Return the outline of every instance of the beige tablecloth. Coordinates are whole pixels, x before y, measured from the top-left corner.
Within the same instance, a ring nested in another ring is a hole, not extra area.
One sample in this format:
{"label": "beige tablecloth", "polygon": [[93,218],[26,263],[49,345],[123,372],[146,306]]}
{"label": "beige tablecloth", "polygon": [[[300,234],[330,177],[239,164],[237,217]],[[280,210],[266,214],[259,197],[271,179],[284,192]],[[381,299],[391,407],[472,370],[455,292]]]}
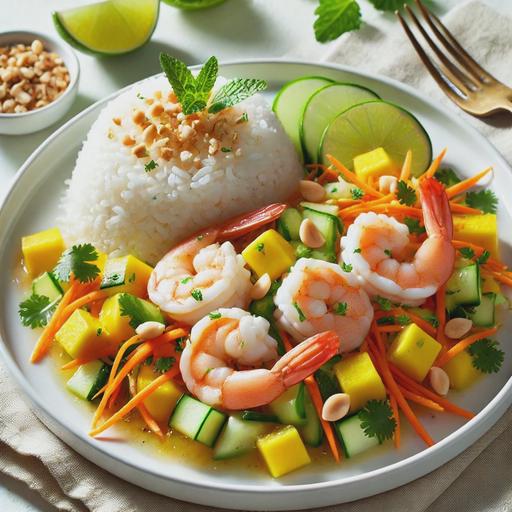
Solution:
{"label": "beige tablecloth", "polygon": [[[176,501],[147,492],[110,475],[81,457],[46,429],[19,398],[20,393],[4,368],[0,366],[0,470],[26,483],[59,509],[72,511],[91,510],[104,512],[157,511],[170,510],[178,512],[213,510],[208,508]],[[512,484],[510,477],[512,466],[512,409],[480,440],[456,458],[430,474],[398,489],[370,498],[324,510],[343,512],[379,511],[436,512],[454,511],[477,512],[512,510]],[[485,134],[512,164],[512,129],[503,127],[512,122],[510,117],[502,116],[485,123],[474,119],[457,110],[440,92],[417,59],[396,23],[390,17],[386,31],[365,24],[359,32],[345,35],[326,59],[346,64],[375,73],[381,73],[410,84],[459,114]],[[445,21],[456,36],[481,63],[502,80],[512,85],[512,21],[482,4],[472,2],[450,12]]]}

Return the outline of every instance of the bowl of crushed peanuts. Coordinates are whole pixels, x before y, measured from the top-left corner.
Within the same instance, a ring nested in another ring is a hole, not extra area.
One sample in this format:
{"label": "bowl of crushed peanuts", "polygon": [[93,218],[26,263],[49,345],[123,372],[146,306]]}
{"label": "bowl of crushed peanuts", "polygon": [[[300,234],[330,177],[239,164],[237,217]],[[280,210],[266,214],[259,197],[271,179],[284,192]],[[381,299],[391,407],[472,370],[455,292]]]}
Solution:
{"label": "bowl of crushed peanuts", "polygon": [[70,108],[76,96],[79,78],[79,62],[71,48],[65,44],[36,32],[22,31],[0,33],[0,134],[13,135],[32,133],[47,127],[59,120]]}

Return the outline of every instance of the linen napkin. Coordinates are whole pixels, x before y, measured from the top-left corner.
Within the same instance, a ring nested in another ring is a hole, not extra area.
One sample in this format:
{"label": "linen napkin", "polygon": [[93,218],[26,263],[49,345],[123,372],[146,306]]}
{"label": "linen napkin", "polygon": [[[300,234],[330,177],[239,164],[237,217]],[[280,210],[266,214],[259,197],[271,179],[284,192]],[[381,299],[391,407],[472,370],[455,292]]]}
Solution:
{"label": "linen napkin", "polygon": [[[19,399],[21,394],[5,369],[0,364],[0,471],[24,482],[58,509],[74,512],[89,510],[101,512],[156,512],[166,510],[178,512],[213,512],[212,508],[181,502],[140,489],[109,474],[83,458],[62,442],[41,424],[26,404]],[[512,408],[486,435],[460,455],[432,473],[405,486],[364,500],[321,509],[326,512],[396,511],[419,512],[439,512],[449,510],[463,510],[467,512],[507,511],[512,509],[512,488],[509,477],[512,457]],[[346,35],[334,47],[327,59],[390,76],[408,83],[456,110],[438,89],[419,61],[396,23],[388,21],[389,29],[384,33],[367,24],[359,32]],[[505,82],[512,84],[512,66],[503,64],[512,58],[512,21],[482,4],[471,2],[451,11],[444,20],[453,33],[479,62]],[[504,127],[504,118],[496,118],[486,124],[456,111],[486,135],[512,164],[512,130]]]}

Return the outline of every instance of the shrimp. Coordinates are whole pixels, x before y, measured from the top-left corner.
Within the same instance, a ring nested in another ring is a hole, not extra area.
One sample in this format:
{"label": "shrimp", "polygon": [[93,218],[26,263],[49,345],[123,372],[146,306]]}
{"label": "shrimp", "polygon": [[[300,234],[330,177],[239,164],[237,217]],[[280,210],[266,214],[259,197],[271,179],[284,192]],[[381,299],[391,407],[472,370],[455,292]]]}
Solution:
{"label": "shrimp", "polygon": [[281,204],[274,204],[230,220],[221,226],[208,229],[195,235],[169,251],[155,266],[148,283],[148,294],[150,299],[174,319],[191,325],[211,311],[220,307],[246,307],[250,299],[249,293],[251,288],[250,274],[241,255],[237,255],[234,247],[230,241],[272,221],[280,215],[286,206]]}
{"label": "shrimp", "polygon": [[371,212],[359,215],[348,229],[346,236],[341,239],[341,257],[344,262],[351,265],[369,294],[383,296],[395,302],[414,306],[423,303],[426,298],[434,294],[449,278],[453,269],[455,257],[455,250],[452,244],[453,223],[448,199],[442,185],[432,177],[420,181],[420,194],[427,237],[413,256],[412,261],[408,261],[409,230],[407,226],[388,216]]}
{"label": "shrimp", "polygon": [[[237,308],[220,309],[215,314],[207,315],[194,325],[191,331],[190,339],[183,351],[180,361],[180,370],[184,381],[189,391],[202,401],[210,405],[232,410],[237,410],[256,407],[268,404],[279,396],[288,388],[305,379],[336,354],[338,343],[338,336],[332,332],[321,333],[301,343],[278,360],[277,343],[268,333],[269,323],[265,318],[252,316],[247,312]],[[273,364],[269,370],[263,366]]]}
{"label": "shrimp", "polygon": [[276,314],[278,323],[298,341],[323,331],[332,330],[339,336],[339,352],[348,352],[360,346],[367,334],[373,318],[374,311],[367,294],[361,287],[356,276],[343,270],[339,265],[319,260],[302,258],[297,261],[283,281],[275,296],[274,301],[277,307]]}

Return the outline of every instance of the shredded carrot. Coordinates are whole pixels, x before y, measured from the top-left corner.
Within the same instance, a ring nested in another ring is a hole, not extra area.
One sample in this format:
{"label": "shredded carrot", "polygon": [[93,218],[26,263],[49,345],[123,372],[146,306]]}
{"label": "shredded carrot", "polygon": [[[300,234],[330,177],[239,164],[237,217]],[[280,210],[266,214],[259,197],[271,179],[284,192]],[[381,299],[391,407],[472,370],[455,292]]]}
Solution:
{"label": "shredded carrot", "polygon": [[120,421],[130,412],[140,404],[151,394],[162,385],[176,376],[179,372],[178,364],[176,365],[168,371],[158,377],[147,386],[145,387],[132,398],[112,416],[101,425],[91,430],[88,434],[94,437]]}
{"label": "shredded carrot", "polygon": [[[475,244],[460,240],[452,240],[452,243],[455,248],[461,248],[468,247],[474,251],[475,257],[478,257],[482,255],[486,249],[483,247]],[[491,267],[496,270],[506,270],[508,267],[497,259],[490,257],[487,261],[485,265]]]}
{"label": "shredded carrot", "polygon": [[374,200],[370,201],[364,201],[354,206],[345,208],[340,211],[340,216],[348,216],[354,212],[356,212],[362,208],[367,209],[371,208],[379,204],[384,204],[389,202],[395,198],[394,194],[389,194]]}
{"label": "shredded carrot", "polygon": [[63,317],[67,320],[75,310],[80,308],[92,302],[104,299],[107,297],[107,293],[101,290],[96,290],[98,291],[93,291],[79,298],[71,303],[64,309],[62,313]]}
{"label": "shredded carrot", "polygon": [[331,155],[327,155],[328,160],[329,160],[343,178],[352,183],[362,190],[367,194],[374,197],[381,197],[385,195],[371,187],[367,184],[358,178],[355,173],[346,168],[342,163]]}
{"label": "shredded carrot", "polygon": [[379,204],[366,206],[364,202],[360,206],[351,212],[351,216],[355,217],[361,213],[368,211],[372,211],[382,213],[397,215],[401,215],[415,217],[419,219],[423,219],[423,213],[421,209],[415,207],[411,207],[394,202],[386,204]]}
{"label": "shredded carrot", "polygon": [[394,417],[396,425],[393,439],[395,448],[400,449],[401,435],[400,417],[399,413],[397,401],[394,395],[390,395],[390,403],[393,414],[393,419]]}
{"label": "shredded carrot", "polygon": [[484,266],[484,270],[497,280],[504,284],[509,285],[507,286],[512,286],[512,273],[503,271],[501,272],[494,271],[490,269],[486,268],[485,264]]}
{"label": "shredded carrot", "polygon": [[64,371],[69,370],[88,363],[97,359],[97,357],[92,357],[94,358],[86,359],[80,358],[76,358],[63,365],[60,369]]}
{"label": "shredded carrot", "polygon": [[97,318],[99,317],[102,307],[105,301],[106,300],[99,300],[92,302],[90,305],[90,311],[91,315]]}
{"label": "shredded carrot", "polygon": [[454,213],[469,215],[481,215],[482,211],[478,209],[467,206],[462,204],[458,204],[451,201],[449,202],[451,212]]}
{"label": "shredded carrot", "polygon": [[443,366],[450,360],[457,355],[466,349],[474,343],[479,340],[492,335],[498,330],[497,326],[491,328],[482,330],[471,335],[463,339],[458,342],[443,354],[439,357],[436,364],[439,366]]}
{"label": "shredded carrot", "polygon": [[403,326],[399,325],[378,325],[377,328],[381,333],[393,333],[400,332],[403,328]]}
{"label": "shredded carrot", "polygon": [[494,169],[491,167],[489,167],[471,177],[447,188],[446,193],[449,199],[455,196],[464,192],[469,189],[475,185],[486,175]]}
{"label": "shredded carrot", "polygon": [[399,178],[399,180],[403,181],[407,181],[409,179],[411,171],[412,155],[412,151],[408,150],[402,166]]}
{"label": "shredded carrot", "polygon": [[429,399],[410,391],[402,386],[399,386],[405,398],[409,400],[432,410],[439,412],[444,412],[445,409],[437,403]]}
{"label": "shredded carrot", "polygon": [[341,209],[343,209],[356,205],[360,204],[364,201],[360,200],[344,198],[341,198],[336,200],[336,202]]}
{"label": "shredded carrot", "polygon": [[389,311],[388,314],[397,315],[402,315],[407,316],[416,324],[423,330],[433,337],[437,336],[436,335],[436,329],[427,321],[422,318],[418,315],[410,311],[409,309],[405,310],[400,307],[399,308],[395,308]]}
{"label": "shredded carrot", "polygon": [[[163,432],[158,424],[151,415],[143,402],[141,402],[137,407],[140,414],[149,429],[161,438],[163,438]],[[131,375],[128,376],[129,383],[129,387],[130,393],[133,398],[137,393],[137,387],[135,378]]]}
{"label": "shredded carrot", "polygon": [[439,167],[439,166],[447,151],[447,148],[444,148],[441,152],[433,161],[427,170],[422,176],[422,178],[430,178],[434,176]]}

